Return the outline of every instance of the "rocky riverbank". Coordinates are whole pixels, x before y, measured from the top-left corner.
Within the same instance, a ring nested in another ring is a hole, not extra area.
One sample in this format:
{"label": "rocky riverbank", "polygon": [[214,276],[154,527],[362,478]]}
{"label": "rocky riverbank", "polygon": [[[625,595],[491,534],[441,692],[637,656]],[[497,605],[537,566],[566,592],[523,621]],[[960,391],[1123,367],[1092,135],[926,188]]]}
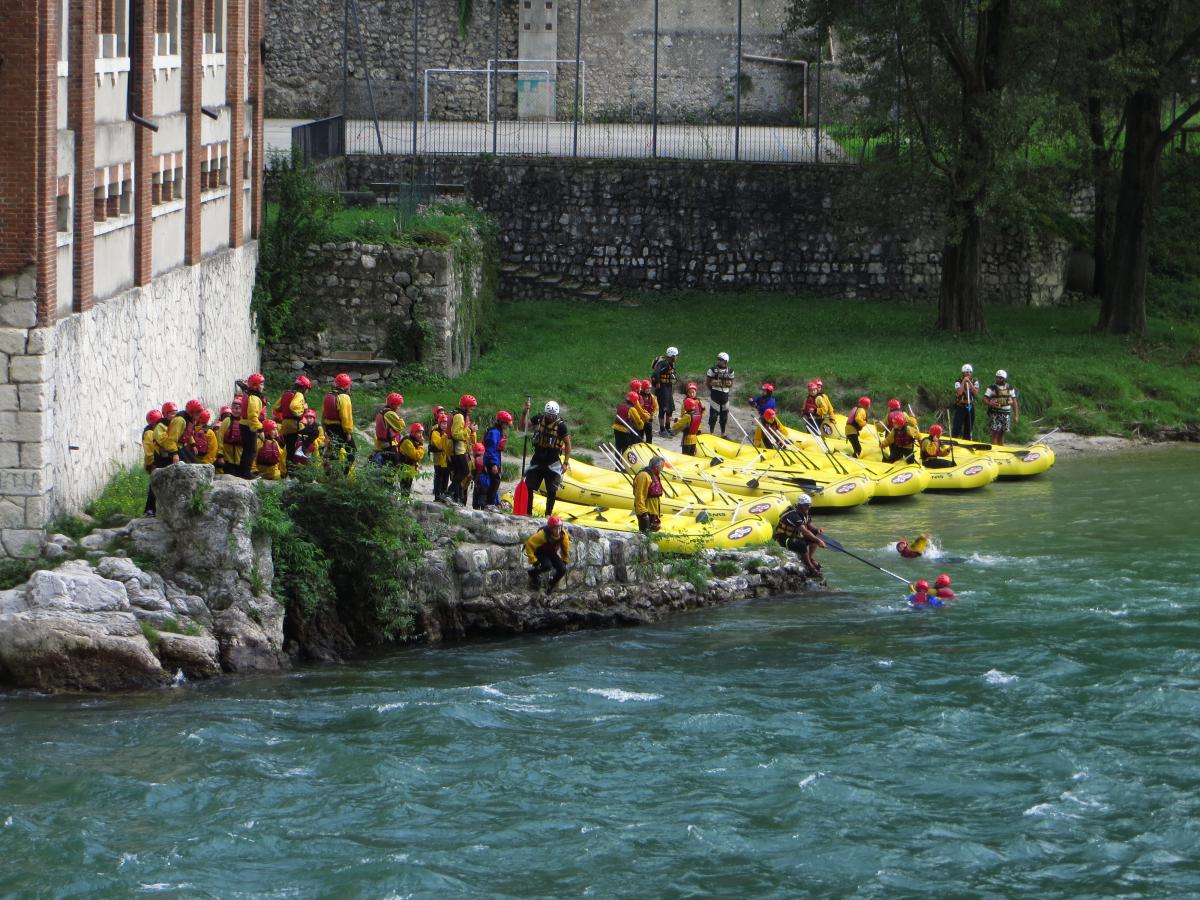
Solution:
{"label": "rocky riverbank", "polygon": [[[252,484],[214,474],[212,467],[181,464],[153,473],[159,517],[136,519],[118,528],[97,530],[78,541],[53,534],[41,551],[54,568],[35,572],[26,584],[0,593],[0,684],[46,691],[107,691],[153,687],[180,680],[283,669],[300,660],[338,661],[386,640],[364,628],[360,607],[374,598],[339,597],[308,616],[283,606],[271,593],[274,570],[270,540],[253,532],[261,502]],[[411,587],[418,604],[416,639],[436,643],[475,637],[650,623],[679,611],[812,587],[793,557],[772,550],[712,553],[687,560],[663,560],[644,536],[570,527],[574,563],[565,581],[550,595],[528,590],[522,543],[532,527],[531,520],[417,502],[406,510],[420,522],[431,543]]]}

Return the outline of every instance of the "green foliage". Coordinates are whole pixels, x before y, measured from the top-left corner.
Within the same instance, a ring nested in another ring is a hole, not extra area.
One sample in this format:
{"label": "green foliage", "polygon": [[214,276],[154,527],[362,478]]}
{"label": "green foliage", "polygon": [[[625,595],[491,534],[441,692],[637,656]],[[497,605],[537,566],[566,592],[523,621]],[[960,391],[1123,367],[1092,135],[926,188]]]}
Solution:
{"label": "green foliage", "polygon": [[173,617],[166,617],[159,627],[159,632],[164,632],[189,636],[198,636],[202,634],[204,629],[195,622],[191,622],[185,627],[180,625],[178,621]]}
{"label": "green foliage", "polygon": [[1184,154],[1167,156],[1164,160],[1159,185],[1159,200],[1153,221],[1150,246],[1149,307],[1152,312],[1194,322],[1200,319],[1200,243],[1196,239],[1196,220],[1200,213],[1200,156]]}
{"label": "green foliage", "polygon": [[266,192],[272,203],[268,205],[259,242],[259,259],[252,305],[258,324],[261,343],[271,343],[304,333],[306,326],[298,306],[306,275],[304,257],[307,246],[326,240],[338,199],[321,188],[315,180],[311,166],[305,165],[296,147],[289,156],[278,153],[269,160],[266,172]]}
{"label": "green foliage", "polygon": [[711,565],[711,571],[714,576],[721,577],[730,577],[739,574],[741,569],[737,562],[733,560],[718,560]]}
{"label": "green foliage", "polygon": [[117,473],[105,486],[100,495],[86,507],[85,511],[95,519],[98,526],[104,527],[139,516],[143,513],[149,486],[149,475],[138,467],[124,472]]}
{"label": "green foliage", "polygon": [[94,524],[75,515],[65,514],[57,517],[47,525],[47,532],[51,534],[62,534],[77,540],[85,536],[95,528]]}
{"label": "green foliage", "polygon": [[[325,554],[294,521],[284,504],[285,488],[269,487],[261,483],[257,489],[261,505],[260,510],[252,523],[252,535],[271,538],[274,569],[273,589],[277,598],[286,605],[294,604],[304,615],[309,615],[334,597],[334,589],[329,577],[330,563]],[[261,586],[261,577],[256,570],[251,573],[252,580],[257,575]],[[251,585],[255,593],[260,594],[263,588]]]}
{"label": "green foliage", "polygon": [[190,499],[190,505],[192,513],[199,516],[207,512],[209,506],[208,499],[211,492],[211,484],[198,484],[194,490]]}
{"label": "green foliage", "polygon": [[144,620],[139,623],[141,631],[152,651],[156,652],[161,641],[161,635],[159,630],[150,623]]}
{"label": "green foliage", "polygon": [[54,564],[40,558],[27,558],[21,557],[0,559],[0,590],[6,590],[24,584],[35,571],[51,568]]}
{"label": "green foliage", "polygon": [[430,543],[398,494],[391,473],[374,466],[361,466],[348,478],[338,470],[313,472],[275,492],[264,492],[264,509],[256,521],[258,532],[272,535],[277,573],[282,565],[285,593],[310,613],[326,598],[337,596],[341,618],[361,634],[392,641],[411,637],[418,603],[409,586]]}
{"label": "green foliage", "polygon": [[707,590],[709,571],[707,564],[696,556],[685,556],[683,557],[667,557],[665,560],[667,576],[672,579],[685,581],[691,584],[698,592],[702,593]]}

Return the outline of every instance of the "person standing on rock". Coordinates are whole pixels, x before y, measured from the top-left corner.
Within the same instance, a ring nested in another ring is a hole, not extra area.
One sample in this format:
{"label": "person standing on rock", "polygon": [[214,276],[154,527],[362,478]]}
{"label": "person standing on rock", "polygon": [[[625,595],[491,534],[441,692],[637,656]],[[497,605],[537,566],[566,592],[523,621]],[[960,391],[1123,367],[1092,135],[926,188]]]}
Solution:
{"label": "person standing on rock", "polygon": [[450,476],[450,465],[453,440],[450,435],[450,419],[441,406],[435,406],[435,420],[429,435],[429,447],[434,469],[433,482],[433,498],[435,502],[440,501],[448,495]]}
{"label": "person standing on rock", "polygon": [[244,403],[244,397],[238,394],[229,406],[221,408],[217,430],[217,434],[221,444],[221,452],[218,462],[220,471],[230,475],[237,475],[242,453],[240,419]]}
{"label": "person standing on rock", "polygon": [[827,547],[820,535],[824,532],[812,523],[811,509],[812,501],[808,494],[802,493],[796,497],[791,508],[781,515],[776,527],[774,537],[781,546],[797,554],[801,559],[809,575],[820,575],[821,567],[813,558],[814,547]]}
{"label": "person standing on rock", "polygon": [[570,538],[559,516],[549,515],[544,526],[527,539],[524,544],[524,549],[531,567],[528,571],[531,590],[537,591],[540,586],[540,578],[543,573],[553,571],[546,588],[548,594],[565,575],[570,561]]}
{"label": "person standing on rock", "polygon": [[652,364],[651,380],[658,406],[659,436],[665,437],[670,435],[668,423],[675,410],[673,391],[677,376],[676,371],[676,364],[679,353],[678,347],[670,346],[664,354],[655,358]]}
{"label": "person standing on rock", "polygon": [[451,418],[450,430],[451,444],[449,499],[461,505],[466,505],[468,487],[473,477],[471,469],[471,456],[477,436],[477,430],[470,418],[471,411],[479,405],[474,395],[465,394],[460,397],[459,404]]}
{"label": "person standing on rock", "polygon": [[386,465],[398,465],[397,448],[406,430],[406,424],[399,411],[405,400],[399,392],[392,392],[387,395],[384,406],[377,411],[374,422],[375,433],[374,442],[375,452],[371,459]]}
{"label": "person standing on rock", "polygon": [[329,443],[328,460],[340,460],[347,473],[354,464],[356,453],[355,432],[352,397],[348,394],[353,381],[348,373],[338,373],[334,379],[334,390],[325,395],[322,406],[322,424]]}
{"label": "person standing on rock", "polygon": [[424,425],[418,422],[410,426],[407,433],[399,442],[396,448],[396,457],[402,473],[399,482],[401,494],[406,497],[410,495],[415,475],[421,461],[425,454]]}
{"label": "person standing on rock", "polygon": [[860,439],[860,433],[868,427],[868,411],[871,405],[871,398],[865,395],[860,397],[856,406],[847,416],[844,432],[847,440],[851,445],[855,458],[862,458],[862,449]]}
{"label": "person standing on rock", "polygon": [[735,374],[729,365],[729,353],[720,352],[715,365],[709,368],[706,374],[705,385],[709,391],[711,404],[708,419],[708,430],[710,434],[715,434],[715,426],[720,423],[721,437],[725,438],[729,413],[729,404],[733,387]]}
{"label": "person standing on rock", "polygon": [[995,382],[987,388],[984,394],[985,401],[989,408],[989,428],[992,443],[1003,447],[1006,433],[1019,422],[1019,410],[1016,390],[1007,382],[1007,372],[1001,369],[996,372]]}
{"label": "person standing on rock", "polygon": [[[156,427],[163,417],[160,409],[150,409],[146,415],[146,423],[142,432],[143,466],[147,475],[151,474],[155,467],[155,463],[158,451],[154,433]],[[156,513],[156,502],[152,484],[148,487],[148,493],[144,511],[144,515],[153,517]]]}
{"label": "person standing on rock", "polygon": [[756,415],[760,417],[769,409],[776,409],[777,404],[774,395],[775,385],[769,382],[765,382],[761,385],[760,394],[751,399],[749,403],[756,411]]}
{"label": "person standing on rock", "polygon": [[170,458],[172,464],[180,461],[194,463],[196,459],[191,445],[195,424],[203,408],[203,404],[197,399],[187,401],[183,412],[176,411],[170,418],[165,437],[162,442],[162,448]]}
{"label": "person standing on rock", "polygon": [[530,494],[543,488],[546,498],[546,514],[551,515],[564,473],[569,471],[572,446],[568,425],[560,418],[560,406],[554,399],[547,402],[542,413],[529,417],[531,403],[527,400],[523,410],[520,425],[522,432],[532,431],[533,452],[524,480]]}
{"label": "person standing on rock", "polygon": [[633,495],[633,509],[638,521],[639,530],[644,533],[656,531],[661,527],[661,498],[663,494],[661,475],[665,462],[661,456],[653,456],[645,467],[637,473],[632,483]]}
{"label": "person standing on rock", "polygon": [[192,429],[190,441],[190,450],[196,463],[215,465],[220,451],[220,443],[214,430],[210,427],[211,413],[207,408],[202,408],[198,414]]}
{"label": "person standing on rock", "polygon": [[483,489],[483,508],[494,510],[500,507],[499,494],[502,478],[502,455],[506,445],[506,431],[514,422],[514,416],[507,410],[501,410],[497,414],[494,422],[485,433],[483,442],[484,446],[483,466],[484,470],[481,485]]}
{"label": "person standing on rock", "polygon": [[283,451],[278,439],[278,425],[273,419],[268,419],[263,425],[262,430],[263,440],[258,449],[255,461],[255,466],[260,477],[267,480],[278,480],[284,475],[286,463]]}
{"label": "person standing on rock", "polygon": [[265,377],[260,373],[254,373],[247,378],[245,382],[238,382],[237,386],[244,394],[243,409],[238,423],[241,439],[241,450],[238,474],[242,479],[251,479],[256,477],[253,470],[259,449],[259,438],[264,426],[264,393]]}
{"label": "person standing on rock", "polygon": [[975,415],[976,399],[980,391],[980,385],[973,375],[973,366],[969,363],[962,366],[960,379],[955,382],[955,405],[951,428],[951,437],[972,440]]}
{"label": "person standing on rock", "polygon": [[294,460],[301,420],[308,406],[305,391],[311,389],[312,383],[308,377],[302,374],[297,376],[292,388],[283,392],[272,410],[272,416],[279,426],[279,433],[286,451],[286,457],[288,464]]}

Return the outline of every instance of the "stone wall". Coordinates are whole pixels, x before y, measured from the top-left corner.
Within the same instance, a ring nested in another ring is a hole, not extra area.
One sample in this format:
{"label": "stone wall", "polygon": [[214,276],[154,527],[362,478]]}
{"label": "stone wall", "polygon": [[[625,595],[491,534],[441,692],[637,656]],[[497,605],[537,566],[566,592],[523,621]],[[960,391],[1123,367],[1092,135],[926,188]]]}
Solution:
{"label": "stone wall", "polygon": [[[662,121],[733,121],[736,68],[736,0],[693,0],[689,3],[660,4],[659,113]],[[318,117],[342,112],[342,0],[276,0],[266,6],[266,115],[274,117]],[[590,118],[626,121],[648,120],[652,106],[653,0],[583,0],[582,57],[587,64],[586,111]],[[412,109],[412,0],[357,4],[378,113],[384,118],[409,117]],[[464,38],[457,28],[457,0],[420,0],[417,46],[419,78],[426,68],[482,68],[494,54],[491,3],[475,3],[474,18]],[[746,59],[743,64],[742,112],[748,121],[791,122],[801,106],[804,68]],[[743,54],[780,58],[800,56],[786,32],[786,0],[743,0]],[[481,77],[434,76],[429,94],[432,117],[483,120],[486,112],[485,80]],[[349,111],[354,118],[368,115],[364,67],[351,19]],[[575,3],[565,0],[557,10],[557,59],[575,59]],[[505,2],[501,6],[500,56],[507,59],[518,56],[519,4]],[[570,119],[574,92],[574,64],[548,67],[556,78],[558,119]],[[510,75],[500,78],[501,117],[514,118],[516,111],[515,81]]]}
{"label": "stone wall", "polygon": [[[343,353],[366,354],[368,358],[392,358],[399,362],[416,362],[437,373],[454,376],[466,370],[480,350],[481,329],[490,313],[495,280],[485,269],[492,257],[481,248],[482,238],[475,237],[469,246],[436,249],[343,242],[310,247],[305,258],[311,274],[300,302],[318,318],[317,332],[311,338],[266,348],[266,358],[271,362],[292,368]],[[355,368],[349,361],[344,368]]]}
{"label": "stone wall", "polygon": [[[911,196],[890,195],[873,186],[861,169],[851,166],[817,166],[666,160],[604,160],[517,158],[464,158],[440,162],[439,181],[465,184],[468,199],[493,217],[500,228],[501,290],[509,296],[560,295],[584,285],[624,289],[764,290],[810,292],[860,298],[901,296],[925,301],[936,299],[941,270],[941,217],[936,209],[915,209]],[[1065,241],[995,231],[986,238],[983,266],[985,300],[996,303],[1031,304],[1053,302],[1063,294],[1068,247]],[[404,164],[400,157],[354,156],[347,159],[347,179],[351,186],[391,180]]]}
{"label": "stone wall", "polygon": [[140,437],[146,411],[169,399],[181,404],[195,396],[215,409],[232,397],[234,377],[243,377],[257,366],[258,354],[250,307],[257,254],[256,243],[211,255],[198,264],[164,273],[145,288],[135,288],[100,302],[91,310],[62,318],[50,328],[35,328],[32,274],[0,278],[0,466],[0,540],[5,554],[14,555],[41,539],[41,530],[55,514],[78,509],[97,494],[114,473],[141,461]]}

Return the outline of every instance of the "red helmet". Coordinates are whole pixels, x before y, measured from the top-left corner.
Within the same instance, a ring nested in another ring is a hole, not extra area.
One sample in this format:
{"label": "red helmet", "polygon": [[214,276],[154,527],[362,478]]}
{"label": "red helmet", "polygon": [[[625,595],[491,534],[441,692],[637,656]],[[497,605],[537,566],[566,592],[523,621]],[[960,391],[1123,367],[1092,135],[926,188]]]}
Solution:
{"label": "red helmet", "polygon": [[299,375],[294,382],[296,386],[304,390],[312,389],[312,382],[306,375]]}
{"label": "red helmet", "polygon": [[642,383],[640,379],[631,379],[629,386],[630,390],[635,392],[640,390]]}
{"label": "red helmet", "polygon": [[871,399],[867,396],[861,396],[858,401],[858,406],[865,408],[869,408],[871,405]]}
{"label": "red helmet", "polygon": [[343,389],[348,389],[352,383],[352,379],[348,373],[338,373],[334,379],[334,384],[336,388]]}
{"label": "red helmet", "polygon": [[895,411],[901,409],[901,404],[899,400],[894,398],[888,399],[888,407],[889,411]]}
{"label": "red helmet", "polygon": [[506,410],[502,410],[497,413],[496,421],[504,425],[512,425],[514,421],[512,413]]}
{"label": "red helmet", "polygon": [[228,405],[221,407],[219,411],[219,417],[223,417],[228,415],[232,415],[232,407]]}
{"label": "red helmet", "polygon": [[941,588],[949,587],[951,583],[950,575],[943,573],[936,578],[935,587],[940,589]]}
{"label": "red helmet", "polygon": [[916,582],[915,587],[918,592],[926,592],[929,590],[930,586],[927,580],[921,579]]}
{"label": "red helmet", "polygon": [[151,425],[157,424],[163,417],[162,413],[157,409],[150,409],[146,415],[146,422]]}
{"label": "red helmet", "polygon": [[684,399],[683,408],[686,412],[694,412],[698,407],[698,403],[694,398],[690,398]]}
{"label": "red helmet", "polygon": [[469,409],[477,406],[478,402],[474,395],[469,394],[465,394],[460,397],[459,404],[459,408]]}
{"label": "red helmet", "polygon": [[929,428],[928,432],[930,436],[935,437],[940,436],[943,432],[943,427],[939,424],[932,424]]}
{"label": "red helmet", "polygon": [[819,380],[813,380],[808,383],[807,388],[810,393],[820,391],[823,386],[822,382]]}
{"label": "red helmet", "polygon": [[396,392],[392,392],[387,395],[385,403],[386,406],[390,408],[395,408],[403,405],[404,399],[400,393]]}
{"label": "red helmet", "polygon": [[485,445],[481,442],[476,442],[473,447],[473,454],[483,454],[486,450]]}
{"label": "red helmet", "polygon": [[185,406],[185,411],[190,415],[198,415],[204,408],[203,404],[197,399],[190,399]]}
{"label": "red helmet", "polygon": [[263,423],[263,431],[268,434],[273,434],[277,428],[277,423],[273,420],[269,419]]}
{"label": "red helmet", "polygon": [[763,419],[768,422],[772,422],[776,420],[776,413],[773,408],[769,408],[763,412]]}
{"label": "red helmet", "polygon": [[198,413],[198,421],[202,424],[207,424],[211,419],[211,412],[206,407]]}
{"label": "red helmet", "polygon": [[642,391],[646,391],[650,390],[652,386],[650,381],[644,379],[640,381],[639,388]]}
{"label": "red helmet", "polygon": [[432,408],[432,415],[436,418],[441,414],[445,412],[445,408],[440,405],[434,404]]}
{"label": "red helmet", "polygon": [[550,515],[546,521],[546,525],[550,528],[557,528],[562,526],[562,518],[556,515]]}
{"label": "red helmet", "polygon": [[686,386],[686,392],[690,392],[694,391],[698,392],[698,385],[694,382],[689,382]]}
{"label": "red helmet", "polygon": [[439,424],[447,423],[450,421],[450,417],[444,412],[442,412],[437,415],[437,420]]}
{"label": "red helmet", "polygon": [[761,389],[763,392],[770,393],[774,391],[775,387],[773,383],[767,382],[761,385]]}
{"label": "red helmet", "polygon": [[889,414],[888,423],[894,428],[898,428],[903,427],[907,424],[907,420],[902,412],[895,411]]}
{"label": "red helmet", "polygon": [[409,436],[416,437],[424,434],[424,425],[418,422],[412,424],[409,429]]}
{"label": "red helmet", "polygon": [[247,385],[252,388],[261,388],[265,383],[265,377],[260,373],[254,373],[247,377]]}
{"label": "red helmet", "polygon": [[174,402],[168,401],[162,405],[161,412],[163,418],[170,418],[176,415],[178,411],[177,405]]}
{"label": "red helmet", "polygon": [[626,396],[627,402],[632,403],[639,403],[639,395],[635,390],[631,390]]}

